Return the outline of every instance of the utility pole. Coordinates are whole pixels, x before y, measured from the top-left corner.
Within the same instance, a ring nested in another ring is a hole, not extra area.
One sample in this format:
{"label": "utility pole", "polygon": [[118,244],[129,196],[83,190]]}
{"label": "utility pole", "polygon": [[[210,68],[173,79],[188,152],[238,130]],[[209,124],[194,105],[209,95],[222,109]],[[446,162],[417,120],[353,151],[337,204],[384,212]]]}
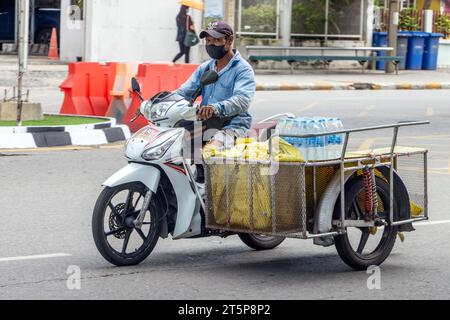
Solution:
{"label": "utility pole", "polygon": [[[397,44],[398,28],[399,20],[400,0],[389,0],[389,18],[388,41],[388,47],[391,47],[395,50],[388,52],[388,56],[397,56]],[[395,67],[394,62],[388,61],[386,64],[386,73],[395,73]]]}
{"label": "utility pole", "polygon": [[19,0],[19,60],[18,92],[17,122],[17,126],[22,126],[22,112],[23,102],[22,98],[23,86],[23,77],[27,69],[28,56],[29,26],[29,14],[30,5],[29,0]]}
{"label": "utility pole", "polygon": [[292,15],[293,1],[291,0],[284,0],[282,1],[281,2],[282,6],[281,19],[281,27],[282,45],[288,47],[290,46],[291,31],[292,25]]}

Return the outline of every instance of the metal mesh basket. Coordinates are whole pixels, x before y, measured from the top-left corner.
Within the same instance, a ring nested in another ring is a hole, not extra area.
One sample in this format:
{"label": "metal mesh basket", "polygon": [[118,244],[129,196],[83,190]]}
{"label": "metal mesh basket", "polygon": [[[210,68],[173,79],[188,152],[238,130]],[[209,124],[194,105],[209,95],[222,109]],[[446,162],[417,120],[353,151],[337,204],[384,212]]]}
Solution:
{"label": "metal mesh basket", "polygon": [[234,163],[230,164],[206,164],[206,217],[207,227],[217,229],[240,232],[274,234],[281,233],[293,233],[304,232],[306,224],[305,166],[299,164],[280,164],[275,167],[268,164],[253,163]]}
{"label": "metal mesh basket", "polygon": [[426,153],[415,153],[417,154],[401,155],[397,157],[396,165],[398,173],[405,185],[408,191],[411,203],[411,213],[412,217],[424,216],[426,208],[426,161]]}

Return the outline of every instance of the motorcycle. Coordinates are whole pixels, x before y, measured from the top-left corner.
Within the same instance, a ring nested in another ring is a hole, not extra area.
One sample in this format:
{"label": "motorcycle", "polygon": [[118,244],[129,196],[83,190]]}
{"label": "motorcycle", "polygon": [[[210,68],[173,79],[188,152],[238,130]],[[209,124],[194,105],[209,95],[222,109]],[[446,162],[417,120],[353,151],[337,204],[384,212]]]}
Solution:
{"label": "motorcycle", "polygon": [[[117,266],[126,266],[138,264],[148,257],[155,247],[159,238],[168,238],[170,234],[174,240],[217,236],[222,238],[237,234],[243,242],[251,248],[258,250],[270,250],[280,245],[286,238],[275,236],[266,236],[258,234],[235,233],[205,228],[205,184],[195,181],[195,167],[183,155],[186,126],[191,126],[198,116],[195,101],[200,95],[204,87],[218,81],[218,74],[211,70],[203,74],[200,85],[191,99],[187,100],[173,92],[162,92],[146,102],[142,96],[140,86],[136,79],[132,79],[132,91],[139,96],[142,103],[132,122],[142,115],[149,120],[149,125],[136,132],[126,143],[125,152],[128,164],[103,183],[104,188],[97,200],[92,217],[92,232],[97,249],[106,260]],[[293,116],[289,114],[282,114],[267,119],[258,124],[271,123],[273,119]]]}
{"label": "motorcycle", "polygon": [[[326,247],[334,244],[341,259],[354,270],[365,270],[372,265],[380,265],[389,257],[398,235],[404,241],[404,232],[414,232],[413,223],[429,220],[428,199],[428,149],[412,147],[397,146],[399,130],[409,127],[429,124],[429,121],[405,121],[393,124],[345,130],[300,134],[293,131],[281,134],[275,129],[279,119],[296,117],[291,114],[274,115],[253,127],[260,133],[258,141],[267,141],[269,160],[257,162],[236,160],[232,163],[222,163],[220,156],[204,162],[206,184],[196,177],[198,168],[192,160],[192,155],[186,156],[186,133],[192,131],[192,123],[196,120],[198,108],[195,104],[204,87],[217,82],[218,74],[211,70],[203,74],[199,86],[189,101],[174,92],[162,92],[146,102],[142,97],[139,83],[133,78],[132,89],[141,99],[142,103],[133,120],[142,115],[149,120],[149,124],[133,135],[126,143],[124,152],[129,164],[107,180],[94,208],[92,223],[93,237],[98,250],[107,261],[118,266],[136,265],[146,259],[153,250],[159,238],[190,239],[215,236],[224,237],[236,235],[249,247],[256,250],[268,250],[276,248],[287,238],[298,239],[312,239],[315,245]],[[282,162],[274,157],[276,140],[289,138],[318,141],[324,137],[344,137],[337,154],[327,160],[303,159],[306,161]],[[364,151],[348,151],[350,138],[359,133],[377,134],[381,130],[392,130],[392,140],[389,147]],[[269,176],[262,177],[263,170],[276,168]]]}

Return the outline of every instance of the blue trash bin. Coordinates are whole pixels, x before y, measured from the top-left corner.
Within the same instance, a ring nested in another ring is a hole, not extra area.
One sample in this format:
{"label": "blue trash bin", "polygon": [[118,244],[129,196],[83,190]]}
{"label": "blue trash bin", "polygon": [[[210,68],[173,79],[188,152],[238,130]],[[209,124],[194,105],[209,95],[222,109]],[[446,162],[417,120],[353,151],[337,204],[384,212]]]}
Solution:
{"label": "blue trash bin", "polygon": [[[388,41],[387,32],[374,32],[373,37],[373,46],[376,47],[387,47],[388,43]],[[377,61],[376,64],[376,69],[379,70],[385,70],[386,65],[386,61]],[[377,56],[386,56],[388,52],[384,51],[377,51]]]}
{"label": "blue trash bin", "polygon": [[408,49],[406,63],[406,70],[421,70],[422,68],[424,48],[425,42],[425,38],[427,37],[427,33],[415,31],[410,32],[411,36],[408,41]]}
{"label": "blue trash bin", "polygon": [[439,39],[444,36],[443,34],[439,33],[429,33],[427,37],[425,38],[424,51],[422,69],[425,70],[436,70],[437,68],[438,53],[439,45]]}
{"label": "blue trash bin", "polygon": [[406,67],[406,61],[408,49],[408,41],[411,36],[411,33],[407,31],[400,31],[399,33],[398,31],[397,50],[397,56],[403,57],[403,59],[398,65],[400,70],[404,70]]}

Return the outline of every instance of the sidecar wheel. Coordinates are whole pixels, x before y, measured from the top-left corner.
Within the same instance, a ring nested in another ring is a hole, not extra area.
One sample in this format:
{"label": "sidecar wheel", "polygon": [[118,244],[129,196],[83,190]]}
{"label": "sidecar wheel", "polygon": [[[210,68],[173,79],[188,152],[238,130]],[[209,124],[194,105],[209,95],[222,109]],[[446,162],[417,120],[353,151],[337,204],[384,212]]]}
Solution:
{"label": "sidecar wheel", "polygon": [[[345,234],[339,235],[335,237],[335,245],[338,253],[342,260],[349,266],[356,270],[365,271],[371,266],[379,266],[388,258],[395,244],[398,231],[398,227],[394,226],[387,226],[378,229],[374,236],[370,228],[364,228],[348,227]],[[364,193],[363,178],[359,177],[349,181],[345,193],[345,212],[347,220],[364,220],[363,212],[364,208],[361,204],[364,199]],[[378,199],[381,211],[379,212],[380,220],[389,221],[389,184],[383,180],[377,177],[376,179]],[[340,197],[336,204],[334,214],[334,219],[340,219]],[[394,221],[398,219],[399,211],[394,198]]]}
{"label": "sidecar wheel", "polygon": [[133,222],[138,216],[143,205],[146,192],[146,188],[141,183],[131,183],[112,188],[106,187],[100,195],[95,206],[92,219],[92,231],[95,244],[101,255],[109,262],[117,266],[129,266],[138,264],[148,257],[153,250],[159,238],[161,225],[159,221],[161,206],[157,197],[153,196],[146,214],[142,228],[140,229],[135,228]]}
{"label": "sidecar wheel", "polygon": [[279,246],[285,239],[284,237],[278,237],[259,235],[254,234],[250,234],[240,233],[242,234],[238,234],[239,238],[249,247],[255,250],[259,251],[270,250],[275,248]]}

